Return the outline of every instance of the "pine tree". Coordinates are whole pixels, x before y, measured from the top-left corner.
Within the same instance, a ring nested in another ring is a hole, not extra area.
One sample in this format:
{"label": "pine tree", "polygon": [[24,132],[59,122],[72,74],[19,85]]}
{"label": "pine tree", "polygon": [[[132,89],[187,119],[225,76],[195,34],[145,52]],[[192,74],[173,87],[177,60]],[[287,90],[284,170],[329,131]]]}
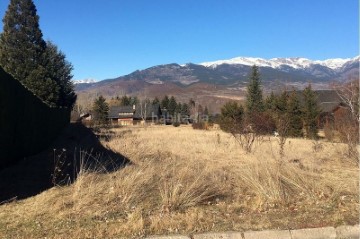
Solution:
{"label": "pine tree", "polygon": [[53,42],[48,41],[46,45],[46,49],[44,54],[45,62],[45,68],[47,72],[47,78],[52,80],[56,82],[59,89],[58,98],[56,105],[62,107],[67,107],[72,109],[75,103],[76,99],[76,95],[74,91],[74,86],[71,80],[72,78],[72,74],[73,66],[67,61],[65,56],[62,52],[58,50],[57,46],[52,43]]}
{"label": "pine tree", "polygon": [[74,91],[74,87],[71,81],[72,75],[71,76],[72,67],[70,63],[66,61],[65,56],[62,52],[59,52],[56,46],[50,42],[46,43],[43,39],[43,36],[39,26],[39,17],[37,13],[36,7],[32,0],[11,0],[3,20],[4,28],[0,36],[0,64],[7,72],[11,74],[37,96],[51,106],[56,106],[72,108],[76,99],[76,95]]}
{"label": "pine tree", "polygon": [[302,127],[303,129],[302,114],[301,105],[295,90],[289,95],[287,105],[287,115],[289,122],[288,136],[293,137],[301,137],[303,136]]}
{"label": "pine tree", "polygon": [[140,103],[140,101],[137,96],[133,96],[135,97],[129,97],[129,105],[132,106],[136,105]]}
{"label": "pine tree", "polygon": [[275,100],[275,107],[273,117],[276,128],[276,130],[279,136],[278,140],[279,146],[279,151],[280,157],[284,157],[284,149],[287,137],[289,136],[290,125],[291,123],[289,118],[288,109],[289,96],[288,91],[284,90],[281,95],[277,96]]}
{"label": "pine tree", "polygon": [[182,105],[181,114],[184,115],[190,115],[190,109],[187,103],[183,103]]}
{"label": "pine tree", "polygon": [[247,88],[247,92],[246,107],[248,113],[251,118],[252,113],[253,114],[259,113],[264,111],[264,106],[262,92],[261,85],[261,81],[259,72],[258,67],[254,65],[252,69],[251,73],[249,77],[249,84]]}
{"label": "pine tree", "polygon": [[153,105],[160,104],[160,101],[158,97],[155,97],[153,101],[152,102]]}
{"label": "pine tree", "polygon": [[24,85],[38,97],[48,104],[49,105],[53,107],[56,107],[58,102],[59,102],[60,88],[58,84],[53,80],[49,77],[48,71],[45,67],[41,66],[39,66],[29,74],[28,79],[27,77],[23,83]]}
{"label": "pine tree", "polygon": [[176,100],[174,96],[171,96],[171,97],[169,101],[168,108],[168,112],[170,115],[174,115],[176,110],[177,104]]}
{"label": "pine tree", "polygon": [[209,111],[207,107],[208,106],[205,106],[204,113],[204,115],[208,116],[209,115]]}
{"label": "pine tree", "polygon": [[106,124],[109,110],[109,107],[104,97],[100,95],[98,98],[96,98],[93,104],[93,113],[94,121],[97,123],[102,124]]}
{"label": "pine tree", "polygon": [[226,132],[237,133],[242,127],[242,123],[244,115],[244,109],[242,105],[238,105],[238,103],[236,102],[228,102],[221,107],[220,125],[221,129],[225,131]]}
{"label": "pine tree", "polygon": [[129,106],[130,104],[130,102],[131,98],[130,100],[131,96],[130,98],[126,95],[125,95],[121,97],[120,101],[120,105],[123,106]]}
{"label": "pine tree", "polygon": [[265,109],[271,111],[275,110],[276,104],[276,97],[273,91],[272,91],[270,95],[268,96],[267,97],[265,101]]}
{"label": "pine tree", "polygon": [[166,95],[165,95],[161,102],[161,108],[166,109],[168,109],[169,105],[169,101],[170,101],[168,96]]}
{"label": "pine tree", "polygon": [[274,111],[278,114],[276,115],[282,116],[280,115],[285,115],[287,111],[287,105],[289,96],[287,91],[284,90],[279,96],[275,97],[275,106]]}
{"label": "pine tree", "polygon": [[176,111],[175,109],[176,114],[181,114],[182,109],[182,105],[180,101],[178,104],[177,102]]}
{"label": "pine tree", "polygon": [[314,139],[318,139],[318,133],[317,120],[320,113],[321,112],[317,103],[317,99],[316,94],[312,89],[311,84],[310,84],[305,88],[303,92],[304,100],[304,104],[303,109],[304,115],[303,119],[304,119],[305,128],[307,137]]}
{"label": "pine tree", "polygon": [[3,20],[4,29],[0,37],[0,63],[5,70],[21,82],[26,81],[30,82],[36,80],[37,77],[43,73],[41,69],[38,69],[39,65],[43,65],[43,60],[42,56],[45,51],[46,44],[39,26],[39,17],[35,6],[32,0],[11,0]]}

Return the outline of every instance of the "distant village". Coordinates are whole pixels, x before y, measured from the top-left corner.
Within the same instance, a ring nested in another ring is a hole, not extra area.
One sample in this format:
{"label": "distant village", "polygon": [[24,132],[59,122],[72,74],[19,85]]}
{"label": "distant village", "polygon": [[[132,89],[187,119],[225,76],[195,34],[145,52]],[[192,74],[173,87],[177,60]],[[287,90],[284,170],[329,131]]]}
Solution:
{"label": "distant village", "polygon": [[[180,124],[189,124],[196,123],[201,121],[206,122],[215,122],[219,119],[220,115],[219,113],[210,113],[207,108],[197,104],[191,98],[188,103],[176,103],[176,98],[166,96],[160,101],[157,97],[153,100],[140,101],[137,97],[122,96],[110,100],[107,120],[110,125],[126,126],[147,124],[154,125],[170,125],[176,122]],[[330,124],[340,120],[343,114],[347,111],[347,107],[344,101],[335,90],[317,90],[315,92],[317,96],[317,102],[321,112],[318,121],[319,128],[323,128],[325,124]],[[76,112],[76,114],[73,118],[73,121],[81,121],[87,124],[93,120],[93,116],[92,112]],[[300,90],[298,96],[299,100],[303,101]],[[175,103],[170,103],[171,101],[175,101]]]}

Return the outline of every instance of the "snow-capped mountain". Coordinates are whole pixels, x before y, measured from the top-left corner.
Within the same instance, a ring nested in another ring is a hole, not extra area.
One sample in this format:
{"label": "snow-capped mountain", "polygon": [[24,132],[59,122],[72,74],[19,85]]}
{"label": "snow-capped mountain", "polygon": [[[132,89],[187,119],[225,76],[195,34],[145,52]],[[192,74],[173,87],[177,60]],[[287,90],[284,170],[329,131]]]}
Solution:
{"label": "snow-capped mountain", "polygon": [[227,60],[221,60],[217,61],[200,63],[202,65],[206,67],[210,67],[215,68],[220,65],[226,64],[233,65],[245,65],[249,66],[256,65],[260,67],[268,67],[272,68],[277,69],[281,68],[285,66],[290,67],[296,69],[305,69],[315,65],[319,65],[324,66],[333,70],[337,70],[341,68],[346,64],[350,62],[354,62],[359,61],[359,56],[356,57],[343,59],[339,58],[323,60],[315,60],[315,61],[305,58],[298,57],[292,58],[275,58],[269,59],[249,57],[238,57]]}
{"label": "snow-capped mountain", "polygon": [[195,95],[199,95],[198,86],[202,89],[204,95],[218,95],[219,91],[224,92],[230,90],[230,93],[245,89],[248,83],[252,65],[258,65],[263,86],[267,90],[275,90],[284,87],[301,89],[310,82],[318,89],[327,89],[331,83],[337,81],[344,82],[350,80],[358,79],[359,75],[359,56],[356,57],[345,59],[311,60],[299,57],[293,58],[277,58],[269,59],[245,57],[239,57],[231,59],[197,64],[190,63],[181,65],[174,63],[154,66],[146,69],[136,71],[130,74],[116,78],[89,84],[76,84],[76,91],[87,91],[100,92],[105,95],[116,96],[120,91],[129,94],[135,94],[146,91],[172,95],[178,92],[182,92],[186,94],[196,89]]}
{"label": "snow-capped mountain", "polygon": [[89,78],[89,79],[78,80],[74,80],[73,83],[76,84],[89,84],[94,83],[97,81],[94,79]]}

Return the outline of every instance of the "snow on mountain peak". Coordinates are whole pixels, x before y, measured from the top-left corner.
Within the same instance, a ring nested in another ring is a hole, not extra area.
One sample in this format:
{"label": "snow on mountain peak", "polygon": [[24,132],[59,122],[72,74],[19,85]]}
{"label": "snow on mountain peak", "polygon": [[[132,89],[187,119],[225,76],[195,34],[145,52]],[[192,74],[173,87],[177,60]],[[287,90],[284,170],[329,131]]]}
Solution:
{"label": "snow on mountain peak", "polygon": [[85,84],[83,83],[87,84],[94,83],[97,81],[94,79],[89,78],[89,79],[78,80],[74,80],[73,83],[76,84]]}
{"label": "snow on mountain peak", "polygon": [[345,58],[347,59],[339,58],[335,58],[333,59],[329,59],[321,61],[313,61],[316,63],[327,67],[333,69],[337,69],[342,67],[343,65],[352,60],[352,58]]}
{"label": "snow on mountain peak", "polygon": [[298,57],[290,58],[277,58],[267,59],[251,57],[238,57],[227,60],[222,60],[211,62],[205,62],[199,64],[206,67],[210,67],[215,68],[219,65],[224,64],[231,64],[229,65],[238,64],[245,65],[249,66],[256,65],[260,67],[264,67],[279,68],[283,66],[288,66],[296,69],[307,68],[311,66],[316,64],[324,66],[335,70],[340,68],[350,61],[359,60],[359,56],[356,57],[343,59],[341,58],[329,59],[321,61],[319,60],[313,61],[309,59],[305,58]]}

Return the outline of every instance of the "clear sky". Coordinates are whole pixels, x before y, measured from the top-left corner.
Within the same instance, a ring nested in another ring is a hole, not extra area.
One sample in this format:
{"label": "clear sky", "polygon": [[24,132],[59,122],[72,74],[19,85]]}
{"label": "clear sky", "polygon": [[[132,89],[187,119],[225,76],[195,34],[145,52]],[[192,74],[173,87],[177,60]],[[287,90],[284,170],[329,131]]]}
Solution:
{"label": "clear sky", "polygon": [[[182,64],[191,62],[196,63],[225,59],[242,56],[269,58],[280,57],[303,57],[315,60],[321,60],[329,58],[349,58],[359,55],[359,0],[186,0],[34,0],[40,17],[40,24],[45,40],[52,40],[65,54],[74,67],[74,79],[92,78],[99,80],[113,78],[159,64],[176,63]],[[2,19],[10,0],[0,0],[0,16]]]}

